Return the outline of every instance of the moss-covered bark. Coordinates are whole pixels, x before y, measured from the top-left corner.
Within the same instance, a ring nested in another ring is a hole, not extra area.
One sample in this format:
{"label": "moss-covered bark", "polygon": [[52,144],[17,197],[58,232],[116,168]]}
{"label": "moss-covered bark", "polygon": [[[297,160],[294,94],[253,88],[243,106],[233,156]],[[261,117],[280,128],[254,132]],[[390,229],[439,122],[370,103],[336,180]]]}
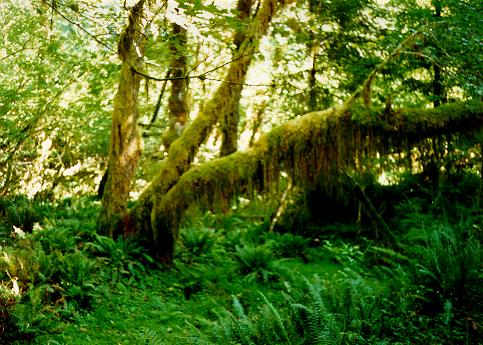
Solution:
{"label": "moss-covered bark", "polygon": [[309,113],[274,129],[262,137],[251,149],[214,160],[192,169],[183,175],[175,186],[161,198],[156,199],[151,215],[154,243],[154,249],[158,250],[161,257],[170,257],[173,253],[179,229],[179,222],[188,206],[194,203],[206,208],[223,207],[229,204],[235,195],[256,191],[262,193],[268,191],[277,184],[280,172],[285,171],[298,183],[312,184],[321,175],[325,186],[329,188],[336,184],[342,171],[357,168],[359,153],[370,154],[400,149],[404,151],[409,146],[425,138],[441,135],[461,134],[472,135],[483,128],[483,102],[468,102],[447,105],[432,109],[405,109],[397,111],[388,118],[383,109],[376,112],[382,115],[360,116],[360,110],[355,107],[348,109],[343,106],[331,108],[327,110]]}
{"label": "moss-covered bark", "polygon": [[145,45],[145,37],[141,31],[141,24],[144,0],[140,0],[131,10],[128,24],[121,36],[118,45],[118,52],[122,62],[120,79],[118,89],[114,99],[113,106],[112,121],[108,167],[109,174],[105,186],[102,201],[102,206],[98,221],[98,226],[101,232],[113,236],[118,223],[126,210],[132,180],[136,170],[141,151],[141,141],[137,127],[138,111],[138,96],[141,77],[133,71],[132,67],[142,69],[142,57]]}
{"label": "moss-covered bark", "polygon": [[[168,102],[168,110],[169,128],[163,135],[163,144],[168,150],[172,142],[180,136],[187,121],[189,112],[187,100],[188,100],[188,79],[173,79],[171,82],[171,93]],[[186,29],[175,23],[172,24],[175,43],[171,42],[170,48],[173,58],[170,67],[171,71],[170,75],[175,78],[184,77],[187,71],[187,59],[186,55],[187,33]]]}
{"label": "moss-covered bark", "polygon": [[[241,44],[226,74],[226,79],[230,83],[222,83],[200,113],[183,132],[181,136],[171,144],[167,157],[163,162],[157,176],[143,193],[129,216],[129,223],[134,225],[121,230],[127,235],[146,238],[150,241],[159,237],[157,230],[151,226],[151,214],[153,206],[177,183],[180,176],[188,170],[200,146],[206,139],[222,116],[233,109],[233,102],[240,93],[246,75],[254,53],[258,48],[259,40],[267,31],[272,18],[280,7],[292,2],[292,0],[265,0],[261,5],[253,22],[246,34],[246,38]],[[171,245],[161,248],[166,241],[159,241],[155,252],[162,253],[160,260],[170,261],[171,257],[170,249]]]}
{"label": "moss-covered bark", "polygon": [[[231,154],[237,150],[239,116],[239,110],[242,88],[243,87],[238,87],[233,95],[233,98],[231,102],[231,109],[228,109],[223,115],[220,120],[220,125],[222,138],[222,142],[220,150],[220,156],[225,156]],[[249,19],[253,0],[238,0],[237,4],[238,14],[238,18],[240,21],[240,27],[235,34],[234,43],[238,51],[245,40],[246,40],[245,27]]]}

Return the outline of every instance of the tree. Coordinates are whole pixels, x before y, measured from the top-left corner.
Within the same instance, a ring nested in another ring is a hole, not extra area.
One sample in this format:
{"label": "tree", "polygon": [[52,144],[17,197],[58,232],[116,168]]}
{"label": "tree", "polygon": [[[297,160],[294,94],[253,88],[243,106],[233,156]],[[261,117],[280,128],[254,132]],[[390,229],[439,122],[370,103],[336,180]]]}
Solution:
{"label": "tree", "polygon": [[124,213],[126,208],[132,181],[141,153],[141,140],[138,128],[138,99],[141,77],[135,70],[142,70],[143,58],[146,41],[142,26],[144,0],[140,0],[130,11],[129,22],[122,34],[118,44],[118,53],[122,63],[118,90],[114,100],[107,179],[102,199],[102,208],[98,221],[100,230],[113,237],[117,224]]}
{"label": "tree", "polygon": [[[74,185],[94,186],[98,170],[99,158],[104,154],[107,143],[109,97],[118,66],[108,58],[113,53],[109,46],[115,39],[103,24],[108,19],[111,27],[116,27],[119,16],[114,8],[105,8],[98,16],[97,23],[86,19],[96,10],[87,2],[72,8],[62,2],[44,1],[31,2],[6,0],[0,3],[0,16],[4,24],[0,46],[0,129],[2,133],[0,140],[0,188],[3,195],[23,193],[29,197],[49,200],[67,192]],[[89,46],[86,42],[96,42],[93,36],[102,43],[101,48]],[[85,16],[78,16],[80,10]]]}
{"label": "tree", "polygon": [[[276,128],[265,136],[249,151],[233,153],[236,149],[236,112],[245,78],[262,36],[267,32],[269,25],[277,10],[289,3],[270,0],[264,0],[246,32],[238,31],[235,35],[234,45],[236,49],[224,80],[198,115],[176,140],[170,145],[167,157],[162,161],[157,176],[144,191],[131,211],[125,212],[125,201],[116,211],[115,228],[125,236],[132,236],[143,239],[160,261],[168,263],[172,261],[176,242],[179,232],[179,222],[186,208],[195,202],[210,208],[220,206],[227,209],[233,197],[239,194],[254,192],[264,193],[278,183],[281,172],[287,172],[291,178],[304,185],[310,185],[322,175],[327,188],[336,186],[342,173],[353,170],[360,171],[365,165],[364,161],[377,153],[382,154],[409,152],[416,144],[422,150],[422,138],[450,137],[460,135],[457,130],[473,122],[475,130],[481,128],[481,103],[467,103],[448,106],[439,111],[427,110],[396,110],[390,105],[381,110],[380,102],[371,108],[377,75],[385,75],[388,68],[402,59],[425,34],[421,32],[413,33],[382,60],[371,62],[372,71],[366,67],[367,77],[357,86],[353,80],[347,88],[353,91],[343,104],[307,114]],[[223,136],[221,153],[224,157],[201,166],[192,167],[192,163],[200,147],[219,121]],[[359,1],[353,11],[345,12],[348,1],[328,12],[347,33],[339,32],[335,37],[360,37],[358,31],[350,31],[358,25],[354,19],[365,4]],[[308,54],[312,60],[309,82],[311,90],[317,89],[315,75],[316,71],[315,59],[319,57],[311,48]],[[239,19],[243,20],[250,12],[251,2],[239,1],[238,6]],[[310,108],[316,107],[316,94],[312,90],[308,101]],[[314,32],[310,31],[310,47],[317,43]],[[362,71],[354,69],[355,80],[361,79]],[[314,6],[309,6],[309,12],[314,10]],[[363,107],[358,104],[361,99]]]}
{"label": "tree", "polygon": [[[123,5],[105,1],[49,1],[20,3],[8,0],[0,5],[0,14],[12,31],[0,45],[0,114],[4,136],[0,140],[0,192],[5,195],[21,188],[41,198],[74,190],[73,185],[90,184],[103,168],[101,157],[109,150],[107,182],[99,218],[100,230],[114,237],[120,234],[143,239],[161,261],[171,262],[184,209],[196,202],[207,209],[228,209],[236,195],[266,193],[279,184],[282,172],[304,189],[318,181],[336,197],[343,197],[339,187],[342,178],[368,171],[425,170],[434,165],[438,173],[451,170],[457,152],[465,166],[474,169],[481,150],[475,135],[481,127],[480,43],[479,4],[453,0],[424,1],[402,0],[395,4],[369,0],[313,1],[241,0],[231,3],[138,1]],[[130,193],[140,179],[150,182],[131,210],[127,208]],[[249,131],[251,149],[237,152],[238,147]],[[154,107],[160,124],[146,127]],[[205,143],[215,136],[219,146],[212,153]],[[111,45],[117,44],[120,63],[113,62]],[[141,131],[149,153],[141,156]],[[170,99],[162,100],[166,85],[171,85]],[[193,96],[193,108],[187,103],[188,85]],[[253,73],[270,76],[253,83]],[[256,144],[254,133],[267,131]],[[108,136],[108,115],[111,108],[111,132]],[[201,164],[208,156],[221,158]],[[168,152],[159,150],[163,140]],[[465,139],[471,149],[461,146]],[[15,19],[33,17],[34,21]],[[110,95],[116,93],[112,104]]]}
{"label": "tree", "polygon": [[[352,169],[357,170],[361,168],[359,157],[392,152],[409,152],[413,146],[427,138],[456,135],[460,129],[473,128],[467,135],[472,136],[482,128],[483,109],[481,102],[457,104],[433,110],[378,110],[379,116],[367,116],[367,110],[359,109],[355,104],[356,100],[368,98],[367,91],[374,80],[376,73],[384,69],[386,65],[420,35],[414,34],[407,39],[384,61],[373,70],[356,92],[341,105],[332,107],[324,111],[312,112],[276,128],[260,139],[250,151],[236,153],[192,169],[183,174],[176,183],[168,189],[161,189],[162,193],[157,193],[159,186],[151,186],[156,196],[150,207],[150,228],[135,234],[148,237],[153,245],[152,250],[165,262],[171,262],[179,229],[179,222],[185,210],[194,203],[210,208],[217,206],[226,207],[235,195],[253,192],[265,192],[277,184],[281,171],[287,172],[294,180],[309,186],[322,175],[327,190],[338,184],[341,172]],[[138,203],[134,211],[146,211],[146,204]],[[393,241],[394,237],[390,232],[385,234]]]}
{"label": "tree", "polygon": [[168,115],[169,127],[163,136],[163,143],[167,151],[172,142],[180,136],[185,126],[188,119],[189,110],[188,101],[188,78],[186,78],[187,68],[186,46],[187,44],[187,30],[178,24],[174,23],[172,25],[173,36],[169,46],[173,56],[173,59],[171,63],[169,75],[173,77],[171,81],[171,94],[168,101]]}
{"label": "tree", "polygon": [[[227,110],[225,114],[220,119],[220,127],[222,138],[220,153],[220,156],[225,156],[231,154],[237,150],[239,115],[239,110],[242,88],[238,87],[233,95],[233,98],[231,102],[231,109]],[[237,50],[239,51],[243,43],[246,39],[245,30],[247,29],[244,27],[249,25],[248,20],[249,20],[252,7],[252,0],[237,0],[238,19],[240,20],[240,28],[236,31],[234,39],[234,44]]]}
{"label": "tree", "polygon": [[188,170],[200,146],[205,140],[216,124],[222,117],[233,110],[233,102],[237,102],[248,69],[261,38],[267,31],[271,20],[281,6],[287,5],[289,1],[264,0],[240,47],[236,52],[226,74],[227,83],[222,84],[203,108],[203,110],[183,133],[170,147],[167,158],[163,162],[157,176],[147,189],[143,192],[136,205],[124,221],[125,226],[123,230],[124,235],[128,236],[132,235],[147,239],[149,244],[153,247],[153,252],[161,261],[168,262],[172,260],[174,252],[174,244],[177,237],[177,228],[173,233],[158,232],[157,228],[152,224],[152,214],[153,210],[167,192],[177,183],[179,178]]}

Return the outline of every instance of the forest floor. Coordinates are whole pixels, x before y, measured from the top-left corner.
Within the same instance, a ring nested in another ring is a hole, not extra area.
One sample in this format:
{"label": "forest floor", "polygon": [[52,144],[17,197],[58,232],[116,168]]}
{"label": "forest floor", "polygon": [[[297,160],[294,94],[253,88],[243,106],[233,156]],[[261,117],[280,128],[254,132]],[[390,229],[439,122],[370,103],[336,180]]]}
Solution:
{"label": "forest floor", "polygon": [[[401,242],[401,248],[386,247],[371,238],[371,232],[339,223],[328,228],[311,226],[305,234],[269,232],[266,220],[255,221],[242,212],[226,215],[206,214],[187,223],[182,231],[174,264],[169,267],[160,266],[137,244],[96,235],[95,224],[99,203],[90,198],[69,199],[55,206],[48,204],[33,205],[21,199],[0,205],[7,220],[34,224],[32,232],[26,233],[4,222],[0,229],[2,256],[0,260],[0,344],[326,344],[477,344],[481,339],[483,297],[480,290],[483,280],[481,240],[483,216],[476,204],[449,202],[454,194],[445,196],[454,213],[423,198],[410,198],[397,207],[390,224]],[[38,218],[28,216],[32,206]],[[466,191],[460,191],[463,200],[468,200]]]}

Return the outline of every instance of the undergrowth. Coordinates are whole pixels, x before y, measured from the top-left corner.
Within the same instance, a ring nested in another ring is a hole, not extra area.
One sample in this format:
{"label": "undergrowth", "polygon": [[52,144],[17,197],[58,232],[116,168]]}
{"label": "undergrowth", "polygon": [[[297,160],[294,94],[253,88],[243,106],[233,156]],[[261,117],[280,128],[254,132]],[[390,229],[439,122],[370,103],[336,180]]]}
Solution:
{"label": "undergrowth", "polygon": [[[436,207],[427,207],[425,199],[414,197],[398,203],[394,230],[400,239],[401,247],[396,249],[382,246],[373,239],[361,237],[356,241],[318,237],[326,230],[318,228],[313,237],[298,234],[269,232],[265,219],[254,220],[241,213],[222,216],[208,214],[187,224],[182,233],[173,268],[168,269],[158,265],[138,243],[120,239],[112,239],[96,234],[94,218],[99,206],[90,199],[68,200],[57,205],[39,205],[33,225],[29,214],[18,212],[16,218],[2,211],[0,273],[0,343],[29,344],[261,344],[478,344],[481,338],[483,304],[480,288],[483,284],[481,240],[483,218],[474,204],[453,203],[453,209],[445,211],[447,204],[441,203]],[[3,203],[14,213],[14,202],[26,203],[24,198]]]}

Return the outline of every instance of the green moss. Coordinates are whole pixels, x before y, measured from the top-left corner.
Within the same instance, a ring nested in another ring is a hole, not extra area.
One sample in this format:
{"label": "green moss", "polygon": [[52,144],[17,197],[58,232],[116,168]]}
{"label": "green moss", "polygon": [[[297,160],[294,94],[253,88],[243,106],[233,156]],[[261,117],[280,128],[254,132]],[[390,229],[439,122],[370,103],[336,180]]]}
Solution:
{"label": "green moss", "polygon": [[[401,110],[388,121],[384,114],[376,118],[365,119],[354,116],[343,108],[312,113],[281,125],[265,135],[248,151],[235,153],[229,156],[211,161],[190,170],[181,176],[176,184],[163,196],[156,199],[152,214],[153,228],[160,238],[159,233],[170,234],[172,244],[177,240],[179,224],[183,214],[189,205],[197,204],[203,209],[227,209],[235,196],[256,192],[267,193],[273,190],[278,184],[280,173],[284,171],[291,175],[292,179],[303,185],[311,185],[317,180],[323,180],[322,187],[329,189],[338,185],[341,172],[362,167],[363,156],[372,156],[377,152],[406,152],[416,143],[421,143],[421,139],[454,134],[465,125],[477,123],[479,127],[468,128],[476,131],[483,123],[483,114],[481,104],[469,104],[449,105],[443,109]],[[433,140],[429,140],[429,144],[434,146]],[[397,138],[390,137],[397,132]]]}

